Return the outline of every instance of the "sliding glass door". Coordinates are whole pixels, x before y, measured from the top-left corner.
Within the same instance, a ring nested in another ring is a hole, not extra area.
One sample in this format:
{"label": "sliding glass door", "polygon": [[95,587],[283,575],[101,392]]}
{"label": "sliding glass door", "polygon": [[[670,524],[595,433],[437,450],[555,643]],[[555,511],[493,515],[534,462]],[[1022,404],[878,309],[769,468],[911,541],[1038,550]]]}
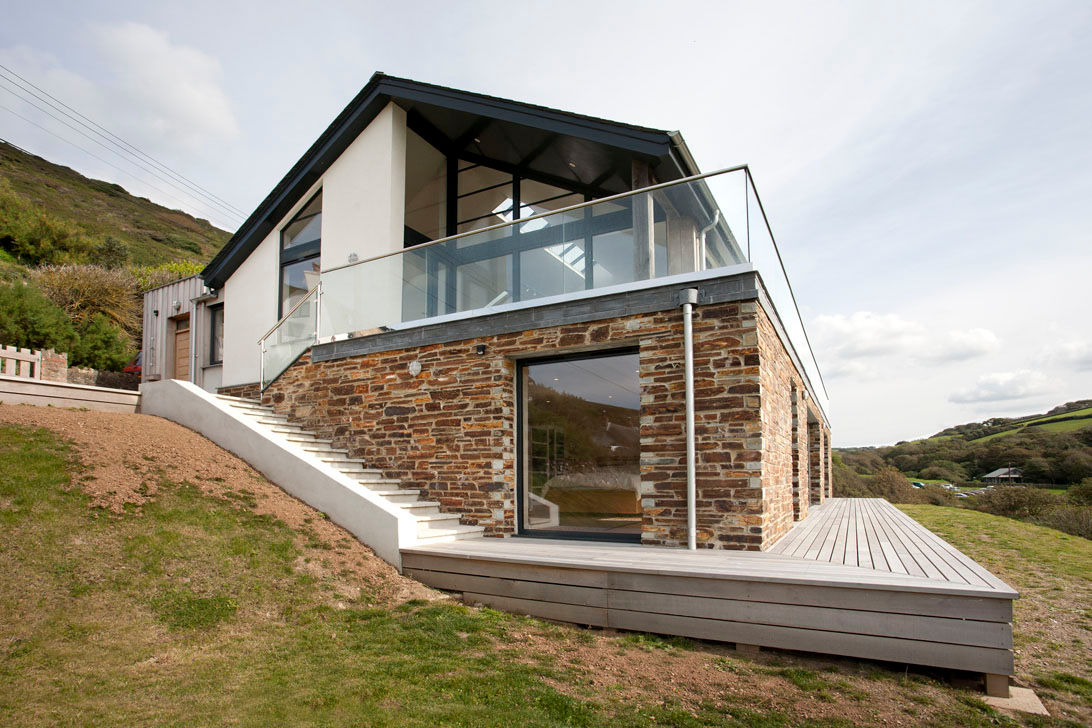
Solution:
{"label": "sliding glass door", "polygon": [[640,395],[637,352],[627,351],[530,361],[521,365],[519,373],[520,407],[520,502],[521,534],[551,537],[638,541],[641,530],[639,439]]}

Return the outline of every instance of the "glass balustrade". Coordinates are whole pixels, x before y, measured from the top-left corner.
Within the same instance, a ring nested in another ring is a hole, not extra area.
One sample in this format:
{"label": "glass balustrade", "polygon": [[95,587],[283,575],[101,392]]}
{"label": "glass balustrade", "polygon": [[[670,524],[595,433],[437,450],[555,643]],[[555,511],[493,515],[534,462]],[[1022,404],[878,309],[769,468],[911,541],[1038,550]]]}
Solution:
{"label": "glass balustrade", "polygon": [[[323,272],[322,325],[320,336],[363,335],[402,327],[446,315],[480,311],[591,291],[603,291],[676,274],[693,273],[747,262],[734,222],[722,212],[704,179],[555,211],[416,246],[395,254]],[[745,172],[739,169],[734,175],[739,199],[732,209],[739,220],[745,219]]]}
{"label": "glass balustrade", "polygon": [[486,313],[592,293],[606,294],[670,276],[725,270],[749,262],[760,274],[777,316],[824,409],[827,403],[822,381],[790,286],[747,168],[739,168],[534,215],[527,208],[520,219],[417,245],[385,256],[322,271],[320,284],[262,340],[263,388],[317,340],[363,336],[420,325],[455,314]]}
{"label": "glass balustrade", "polygon": [[298,358],[303,353],[315,343],[319,311],[319,286],[312,289],[300,300],[294,306],[259,343],[261,355],[261,386],[263,390]]}

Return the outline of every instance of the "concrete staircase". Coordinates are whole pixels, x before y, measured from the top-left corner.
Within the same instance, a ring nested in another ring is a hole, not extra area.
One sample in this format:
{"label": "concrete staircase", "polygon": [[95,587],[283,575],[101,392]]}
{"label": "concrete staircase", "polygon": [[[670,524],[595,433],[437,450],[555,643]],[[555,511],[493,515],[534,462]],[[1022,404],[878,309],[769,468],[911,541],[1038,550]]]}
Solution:
{"label": "concrete staircase", "polygon": [[298,456],[316,460],[338,471],[412,516],[417,522],[416,536],[419,543],[433,543],[481,537],[484,531],[483,527],[462,525],[458,514],[442,513],[439,502],[420,499],[423,491],[400,487],[400,481],[383,477],[380,471],[368,468],[363,460],[351,458],[346,450],[334,447],[332,441],[320,438],[258,401],[216,394],[216,399],[225,403],[236,412],[245,416],[288,449],[295,451]]}

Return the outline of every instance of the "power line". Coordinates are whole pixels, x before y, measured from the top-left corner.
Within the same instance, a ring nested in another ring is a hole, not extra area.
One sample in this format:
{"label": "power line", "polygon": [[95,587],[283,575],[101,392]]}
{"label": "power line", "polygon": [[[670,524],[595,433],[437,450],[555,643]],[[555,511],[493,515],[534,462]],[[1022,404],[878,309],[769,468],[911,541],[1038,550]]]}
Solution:
{"label": "power line", "polygon": [[5,106],[0,105],[0,110],[6,111],[41,130],[80,150],[89,156],[142,183],[180,204],[185,204],[185,202],[128,171],[117,166],[72,141]]}
{"label": "power line", "polygon": [[[154,188],[182,204],[194,204],[213,212],[215,216],[224,216],[230,219],[240,217],[235,213],[220,209],[191,194],[186,190],[159,175],[154,170],[120,155],[115,151],[87,133],[62,118],[58,117],[32,101],[4,86],[0,85],[0,88],[54,120],[74,131],[102,148],[141,170],[150,174],[160,182],[164,182],[183,194],[187,195],[191,201],[187,203],[159,188]],[[7,80],[0,75],[0,81]],[[27,121],[26,117],[20,117]]]}
{"label": "power line", "polygon": [[[115,134],[69,105],[22,76],[7,66],[0,64],[0,68],[47,97],[90,124],[94,132],[116,144],[113,140],[125,146],[120,148],[134,156],[138,155],[146,159],[160,169],[214,201],[219,203],[234,212],[245,217],[246,212],[232,205],[215,194],[154,158],[126,140]],[[7,79],[9,83],[14,83],[46,103],[50,103],[22,85]],[[54,108],[85,126],[88,126],[60,108],[50,104]]]}
{"label": "power line", "polygon": [[[244,216],[221,204],[208,201],[199,194],[195,194],[159,173],[156,169],[150,168],[134,155],[132,159],[122,155],[82,129],[57,115],[37,103],[42,100],[33,94],[30,99],[19,92],[30,93],[4,76],[0,74],[0,82],[16,85],[16,91],[1,84],[0,88],[42,113],[72,130],[129,164],[151,175],[158,180],[168,185],[191,199],[191,203],[183,204],[196,204],[211,211],[217,216],[226,216],[237,224]],[[118,145],[68,114],[64,114],[84,127],[114,145]],[[56,109],[55,105],[43,102]]]}

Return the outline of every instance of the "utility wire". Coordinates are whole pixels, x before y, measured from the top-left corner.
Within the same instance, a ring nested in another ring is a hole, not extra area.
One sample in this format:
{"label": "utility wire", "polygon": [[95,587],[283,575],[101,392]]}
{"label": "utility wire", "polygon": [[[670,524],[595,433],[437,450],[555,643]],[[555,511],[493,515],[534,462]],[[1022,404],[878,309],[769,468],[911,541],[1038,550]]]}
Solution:
{"label": "utility wire", "polygon": [[[85,115],[6,66],[0,63],[0,69],[13,76],[74,114],[81,119],[94,127],[93,131],[114,143],[124,144],[123,151],[135,156],[139,155],[166,173],[209,198],[245,218],[246,212],[236,207],[195,182],[182,175],[119,136],[115,134]],[[87,126],[67,112],[51,104],[55,108],[83,125]],[[11,83],[15,83],[25,90],[33,93],[20,84],[7,79]],[[37,98],[49,104],[49,102],[34,93]]]}
{"label": "utility wire", "polygon": [[[28,99],[0,84],[0,88],[49,117],[72,130],[128,163],[138,168],[142,171],[150,173],[156,180],[166,183],[191,199],[188,203],[157,187],[155,189],[182,204],[195,204],[212,212],[214,216],[225,217],[235,224],[239,221],[232,219],[240,216],[214,207],[158,174],[153,170],[143,165],[121,156],[117,152],[82,130],[78,127],[55,115]],[[1,75],[0,80],[6,80]]]}
{"label": "utility wire", "polygon": [[186,204],[186,202],[159,188],[129,171],[123,169],[48,128],[39,124],[0,103],[0,109],[8,112],[37,128],[78,149],[89,156],[134,179],[180,204]]}

